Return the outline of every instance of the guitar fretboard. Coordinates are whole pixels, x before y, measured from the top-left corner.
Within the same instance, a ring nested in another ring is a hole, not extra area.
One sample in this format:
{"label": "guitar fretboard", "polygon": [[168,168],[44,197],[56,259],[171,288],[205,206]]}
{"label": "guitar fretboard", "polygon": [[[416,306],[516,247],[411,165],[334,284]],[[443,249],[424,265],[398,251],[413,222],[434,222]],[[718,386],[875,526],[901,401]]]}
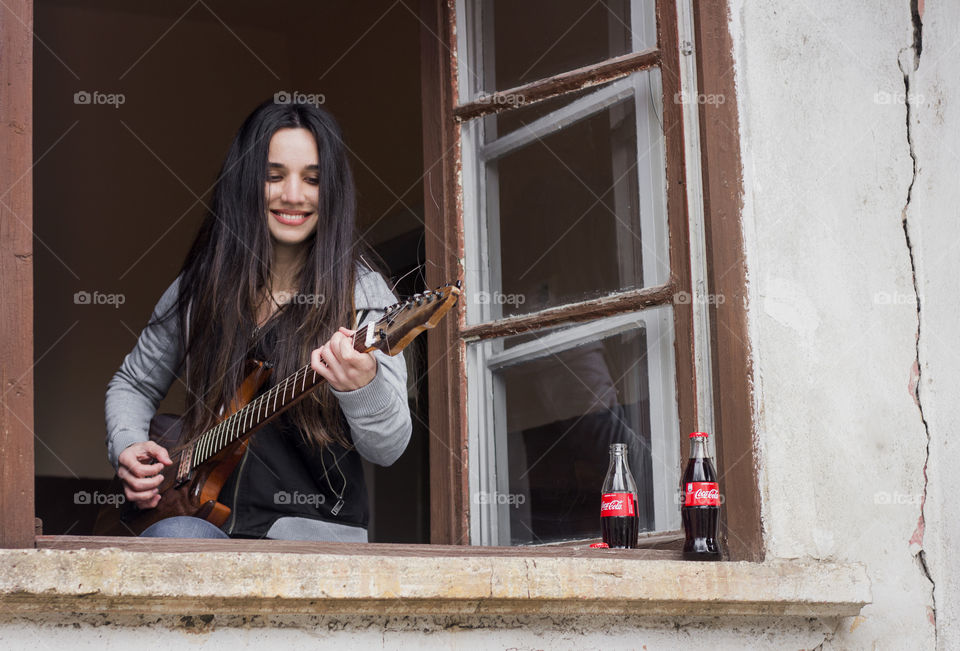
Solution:
{"label": "guitar fretboard", "polygon": [[[216,455],[225,448],[243,437],[319,385],[325,379],[307,364],[255,399],[196,438],[192,455],[191,467],[196,467]],[[368,327],[363,327],[353,337],[354,350],[364,351]]]}

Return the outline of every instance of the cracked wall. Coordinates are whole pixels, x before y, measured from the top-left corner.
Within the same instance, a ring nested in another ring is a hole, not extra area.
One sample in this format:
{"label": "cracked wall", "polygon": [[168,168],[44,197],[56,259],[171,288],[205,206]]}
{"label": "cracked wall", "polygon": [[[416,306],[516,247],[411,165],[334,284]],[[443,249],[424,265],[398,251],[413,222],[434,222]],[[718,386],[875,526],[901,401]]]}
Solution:
{"label": "cracked wall", "polygon": [[956,218],[957,130],[949,110],[956,87],[957,65],[949,53],[957,39],[957,8],[905,1],[881,3],[736,3],[733,13],[745,186],[744,224],[750,287],[750,325],[755,354],[757,424],[761,443],[763,511],[768,557],[859,560],[868,567],[875,602],[825,638],[822,648],[958,648],[946,642],[952,584],[940,577],[946,534],[936,469],[947,454],[948,394],[936,388],[940,377],[956,385],[960,356],[947,345],[956,329],[956,275],[949,252],[960,250]]}
{"label": "cracked wall", "polygon": [[960,234],[957,227],[960,198],[957,175],[960,164],[960,93],[956,49],[960,27],[960,8],[953,3],[928,3],[917,8],[922,17],[922,50],[915,67],[906,77],[910,90],[909,134],[916,164],[913,188],[904,216],[914,255],[916,291],[919,297],[916,389],[928,435],[928,457],[924,470],[927,483],[913,550],[922,570],[926,572],[933,589],[931,604],[936,618],[938,648],[960,649],[960,629],[957,613],[958,580],[950,552],[960,541],[960,530],[947,487],[952,475],[949,461],[958,456],[957,444],[950,439],[957,420],[953,412],[960,379],[960,356],[955,343],[960,314],[960,278],[955,267],[960,248]]}
{"label": "cracked wall", "polygon": [[936,621],[937,617],[935,583],[927,561],[928,555],[924,547],[926,524],[925,510],[929,480],[928,467],[930,459],[930,428],[925,416],[920,390],[923,380],[923,365],[921,361],[921,344],[924,296],[918,280],[917,264],[918,250],[916,256],[911,236],[917,237],[916,221],[919,217],[912,204],[914,188],[918,173],[918,160],[915,145],[915,125],[919,108],[924,98],[918,93],[910,90],[919,67],[922,53],[922,0],[911,0],[911,14],[913,41],[911,45],[901,50],[899,57],[899,66],[903,74],[906,136],[912,165],[912,175],[901,215],[905,241],[910,258],[912,282],[916,301],[917,323],[915,351],[916,356],[911,372],[910,388],[922,422],[927,439],[923,469],[923,492],[920,500],[917,526],[909,541],[910,547],[924,575],[931,582],[931,604],[928,609],[928,616],[934,627],[935,639],[937,634]]}

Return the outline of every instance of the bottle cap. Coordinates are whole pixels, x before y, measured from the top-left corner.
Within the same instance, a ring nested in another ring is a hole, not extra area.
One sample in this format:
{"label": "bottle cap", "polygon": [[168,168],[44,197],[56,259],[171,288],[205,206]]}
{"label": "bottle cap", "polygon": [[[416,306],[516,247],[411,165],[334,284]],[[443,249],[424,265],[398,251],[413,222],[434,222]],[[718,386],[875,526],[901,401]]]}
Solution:
{"label": "bottle cap", "polygon": [[689,435],[689,438],[699,438],[697,437],[708,438],[709,434],[704,432],[694,432]]}

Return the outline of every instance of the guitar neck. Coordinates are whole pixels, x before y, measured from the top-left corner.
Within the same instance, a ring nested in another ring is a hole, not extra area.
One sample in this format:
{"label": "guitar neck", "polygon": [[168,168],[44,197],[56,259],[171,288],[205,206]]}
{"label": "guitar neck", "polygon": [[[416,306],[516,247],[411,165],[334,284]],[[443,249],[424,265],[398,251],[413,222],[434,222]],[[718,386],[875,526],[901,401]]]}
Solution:
{"label": "guitar neck", "polygon": [[[251,435],[259,428],[300,401],[324,381],[323,377],[307,364],[199,436],[190,441],[188,446],[192,447],[190,468],[194,468],[215,456],[225,448]],[[366,346],[367,332],[374,324],[370,324],[357,332],[353,337],[353,347],[359,352],[366,352],[373,349]]]}

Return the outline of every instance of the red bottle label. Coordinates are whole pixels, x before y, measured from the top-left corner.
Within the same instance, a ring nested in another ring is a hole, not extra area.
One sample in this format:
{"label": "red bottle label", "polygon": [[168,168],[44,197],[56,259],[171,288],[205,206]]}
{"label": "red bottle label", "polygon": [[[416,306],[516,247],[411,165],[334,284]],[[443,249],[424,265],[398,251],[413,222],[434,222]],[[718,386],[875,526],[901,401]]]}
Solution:
{"label": "red bottle label", "polygon": [[720,501],[718,483],[714,482],[691,482],[686,484],[684,506],[720,506]]}
{"label": "red bottle label", "polygon": [[632,493],[607,493],[602,495],[601,506],[601,517],[626,516],[633,516],[636,512]]}

